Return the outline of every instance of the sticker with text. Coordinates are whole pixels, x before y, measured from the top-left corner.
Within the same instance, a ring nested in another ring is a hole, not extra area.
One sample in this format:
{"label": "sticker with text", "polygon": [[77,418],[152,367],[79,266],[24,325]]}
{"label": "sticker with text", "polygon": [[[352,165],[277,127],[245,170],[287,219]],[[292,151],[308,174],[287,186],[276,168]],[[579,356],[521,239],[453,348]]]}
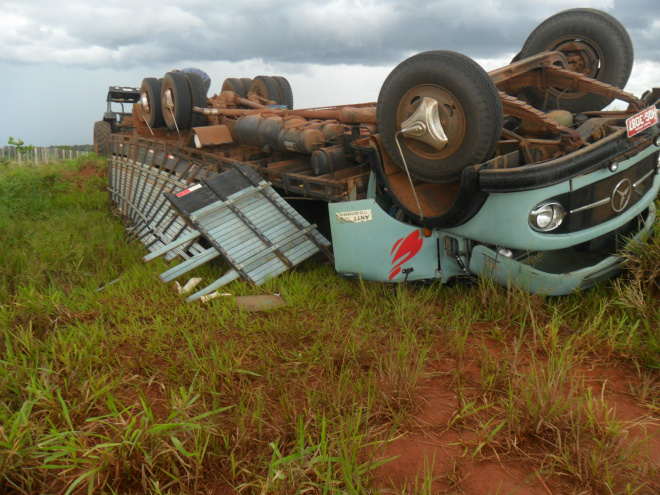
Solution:
{"label": "sticker with text", "polygon": [[372,212],[371,208],[367,210],[362,210],[347,212],[340,212],[336,213],[336,218],[338,222],[348,222],[355,223],[371,221],[373,220]]}

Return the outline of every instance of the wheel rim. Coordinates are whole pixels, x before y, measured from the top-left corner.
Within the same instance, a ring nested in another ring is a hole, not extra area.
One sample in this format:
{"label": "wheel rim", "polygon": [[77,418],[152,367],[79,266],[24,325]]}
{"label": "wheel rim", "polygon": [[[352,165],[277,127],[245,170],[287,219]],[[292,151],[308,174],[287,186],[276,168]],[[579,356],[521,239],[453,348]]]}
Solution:
{"label": "wheel rim", "polygon": [[162,101],[163,113],[166,121],[170,122],[174,122],[176,119],[176,105],[172,88],[168,87],[163,91]]}
{"label": "wheel rim", "polygon": [[[588,38],[574,36],[566,36],[553,41],[553,43],[547,47],[547,51],[559,51],[563,53],[568,61],[570,70],[587,76],[593,79],[600,80],[602,77],[604,56],[597,44]],[[549,88],[549,92],[555,96],[560,96],[565,99],[570,98],[579,98],[588,93],[584,91],[573,91],[561,90],[554,88]]]}
{"label": "wheel rim", "polygon": [[413,114],[424,97],[432,98],[438,102],[438,111],[441,124],[448,139],[447,145],[440,151],[428,144],[413,138],[404,137],[402,141],[410,151],[421,158],[428,160],[440,160],[452,155],[459,149],[465,136],[466,126],[464,111],[456,97],[450,92],[438,86],[428,84],[420,85],[410,89],[401,99],[397,108],[397,129],[401,129],[401,125]]}
{"label": "wheel rim", "polygon": [[146,114],[150,114],[151,112],[151,108],[148,93],[144,91],[141,95],[140,99],[140,103],[143,109]]}

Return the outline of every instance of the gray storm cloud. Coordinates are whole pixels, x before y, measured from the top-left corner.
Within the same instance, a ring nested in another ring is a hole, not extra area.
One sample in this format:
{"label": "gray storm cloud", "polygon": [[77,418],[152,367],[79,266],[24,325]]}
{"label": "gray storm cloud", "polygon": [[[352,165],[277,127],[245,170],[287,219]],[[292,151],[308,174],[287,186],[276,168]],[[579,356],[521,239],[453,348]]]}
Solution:
{"label": "gray storm cloud", "polygon": [[144,76],[160,77],[171,68],[193,65],[204,69],[213,77],[212,91],[217,91],[225,77],[253,77],[259,74],[277,74],[290,78],[297,107],[375,101],[381,85],[391,68],[413,53],[433,49],[449,49],[466,53],[489,70],[505,64],[519,51],[530,32],[541,22],[558,11],[578,7],[602,8],[619,19],[628,29],[635,45],[635,66],[626,90],[638,94],[660,83],[660,0],[613,1],[535,0],[438,0],[335,0],[302,2],[289,0],[243,0],[228,2],[205,0],[135,0],[120,2],[92,2],[85,0],[0,0],[0,95],[0,146],[12,135],[39,146],[90,143],[92,123],[101,117],[109,84],[139,86]]}
{"label": "gray storm cloud", "polygon": [[[474,58],[490,58],[517,52],[532,29],[544,19],[558,11],[576,6],[573,1],[483,1],[479,2],[382,0],[378,1],[334,0],[325,2],[273,1],[253,1],[222,3],[200,0],[190,2],[176,1],[143,1],[97,6],[85,1],[29,1],[0,3],[0,60],[10,63],[27,64],[51,63],[85,68],[132,67],[162,62],[175,63],[180,60],[223,61],[234,62],[258,58],[273,63],[386,65],[395,63],[411,53],[431,49],[449,49],[463,52]],[[637,60],[660,61],[660,1],[643,0],[634,2],[583,2],[581,6],[601,8],[611,13],[626,25],[634,42]]]}

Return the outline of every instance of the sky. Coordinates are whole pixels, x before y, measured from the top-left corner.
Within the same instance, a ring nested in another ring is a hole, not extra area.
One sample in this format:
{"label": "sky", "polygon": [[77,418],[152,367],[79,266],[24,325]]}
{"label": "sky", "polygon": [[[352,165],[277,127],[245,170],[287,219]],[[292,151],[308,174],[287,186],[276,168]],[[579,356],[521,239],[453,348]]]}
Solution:
{"label": "sky", "polygon": [[417,52],[438,49],[456,50],[473,58],[487,70],[506,65],[519,50],[530,32],[547,17],[566,9],[580,7],[601,8],[625,24],[634,43],[635,64],[626,90],[638,94],[660,83],[660,0],[607,1],[529,0],[337,0],[317,1],[279,0],[243,0],[228,2],[205,0],[133,0],[129,2],[96,2],[88,0],[0,0],[0,147],[12,136],[34,146],[91,144],[93,123],[102,119],[109,85],[140,86],[143,77],[162,77],[168,70],[193,66],[204,70],[213,78],[209,94],[218,93],[225,77],[285,76],[292,85],[296,108],[376,101],[382,83],[395,65]]}

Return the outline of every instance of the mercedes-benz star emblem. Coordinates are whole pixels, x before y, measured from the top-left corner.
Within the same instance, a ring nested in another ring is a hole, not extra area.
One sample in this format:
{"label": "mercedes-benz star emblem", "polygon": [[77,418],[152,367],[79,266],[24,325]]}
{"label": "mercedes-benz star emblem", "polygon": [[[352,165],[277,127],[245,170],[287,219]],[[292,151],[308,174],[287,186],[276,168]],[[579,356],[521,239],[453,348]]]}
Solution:
{"label": "mercedes-benz star emblem", "polygon": [[629,202],[631,197],[632,191],[632,185],[629,179],[622,179],[616,186],[613,191],[611,198],[611,205],[613,210],[617,213],[619,213],[625,209]]}

